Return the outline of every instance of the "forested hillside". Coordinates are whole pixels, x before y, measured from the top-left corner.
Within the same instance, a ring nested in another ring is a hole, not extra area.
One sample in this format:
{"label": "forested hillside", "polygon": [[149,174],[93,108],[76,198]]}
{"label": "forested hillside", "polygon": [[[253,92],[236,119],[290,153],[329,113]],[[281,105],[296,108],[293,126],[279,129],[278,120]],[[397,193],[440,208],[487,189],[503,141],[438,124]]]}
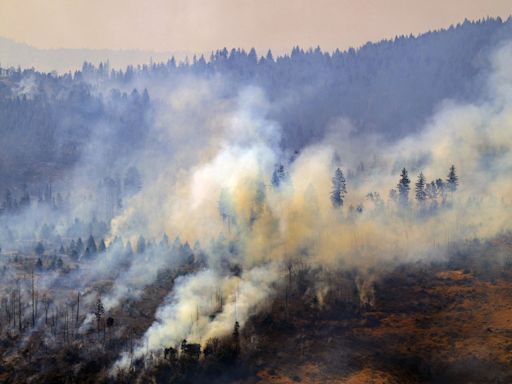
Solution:
{"label": "forested hillside", "polygon": [[155,105],[166,107],[162,89],[168,90],[187,79],[218,79],[223,85],[220,97],[228,98],[246,86],[260,86],[271,104],[268,117],[282,126],[281,144],[292,151],[323,138],[327,130],[335,129],[338,119],[348,119],[353,128],[351,134],[377,133],[390,140],[411,132],[418,131],[439,104],[446,99],[471,101],[485,93],[484,77],[489,66],[488,55],[504,41],[512,37],[512,20],[489,19],[476,22],[465,22],[445,30],[429,32],[417,37],[400,36],[393,40],[367,44],[358,49],[328,53],[319,48],[306,50],[295,47],[288,56],[274,57],[271,52],[258,54],[254,51],[221,49],[208,57],[195,57],[179,64],[173,59],[147,66],[129,67],[123,71],[110,70],[108,64],[97,67],[85,63],[82,70],[60,76],[35,70],[0,69],[0,189],[53,180],[80,160],[90,138],[108,130],[108,136],[101,139],[109,142],[112,160],[144,145],[145,138],[154,126],[153,114]]}

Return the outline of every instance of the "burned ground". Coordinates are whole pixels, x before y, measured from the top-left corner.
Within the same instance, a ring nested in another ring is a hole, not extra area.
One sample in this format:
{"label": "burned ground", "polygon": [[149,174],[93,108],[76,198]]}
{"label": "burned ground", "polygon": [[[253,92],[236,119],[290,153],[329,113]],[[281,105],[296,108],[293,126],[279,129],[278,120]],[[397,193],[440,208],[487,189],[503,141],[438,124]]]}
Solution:
{"label": "burned ground", "polygon": [[[88,334],[61,342],[58,348],[49,349],[36,331],[22,342],[14,332],[1,343],[2,359],[0,378],[5,383],[25,382],[44,383],[149,382],[168,383],[172,382],[303,383],[428,383],[506,383],[512,381],[512,271],[509,261],[511,246],[510,237],[505,236],[483,244],[466,243],[452,250],[452,257],[445,261],[403,265],[378,276],[373,282],[371,303],[362,302],[356,283],[357,272],[330,272],[302,266],[293,270],[266,309],[251,317],[240,333],[240,351],[234,353],[232,337],[216,341],[214,347],[202,352],[199,359],[176,348],[177,357],[170,359],[162,353],[150,355],[132,362],[131,369],[116,377],[109,376],[109,370],[121,351],[126,351],[153,321],[157,306],[172,286],[175,278],[187,270],[162,272],[156,283],[146,288],[140,299],[127,301],[110,313],[117,329],[110,334],[97,334],[93,328]],[[312,288],[320,280],[329,281],[329,289],[321,296]],[[21,346],[15,354],[6,354],[15,345]]]}

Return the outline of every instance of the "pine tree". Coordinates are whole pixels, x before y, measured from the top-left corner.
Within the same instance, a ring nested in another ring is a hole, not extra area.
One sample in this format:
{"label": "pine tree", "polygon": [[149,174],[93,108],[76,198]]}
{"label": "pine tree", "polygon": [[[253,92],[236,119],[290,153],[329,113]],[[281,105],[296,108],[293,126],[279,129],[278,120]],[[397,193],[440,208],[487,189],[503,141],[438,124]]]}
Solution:
{"label": "pine tree", "polygon": [[399,202],[401,206],[407,206],[409,202],[410,180],[408,177],[408,175],[407,171],[404,167],[403,169],[400,176],[400,180],[397,186]]}
{"label": "pine tree", "polygon": [[448,189],[450,192],[454,192],[457,190],[458,184],[458,176],[456,175],[456,171],[454,166],[453,164],[450,168],[449,173],[446,180]]}
{"label": "pine tree", "polygon": [[101,253],[105,252],[106,251],[106,247],[105,243],[103,239],[101,239],[98,246],[98,252]]}
{"label": "pine tree", "polygon": [[84,256],[94,256],[97,252],[97,247],[92,233],[88,239],[86,249],[86,255]]}
{"label": "pine tree", "polygon": [[334,208],[342,207],[344,203],[344,199],[347,192],[346,187],[346,181],[344,177],[343,173],[340,168],[337,168],[333,177],[332,180],[331,201]]}
{"label": "pine tree", "polygon": [[76,251],[79,259],[79,256],[80,258],[84,250],[84,246],[83,242],[81,238],[78,238],[76,245]]}
{"label": "pine tree", "polygon": [[427,197],[425,185],[426,184],[425,179],[425,178],[422,172],[419,173],[417,182],[415,184],[415,195],[416,199],[420,205],[424,204]]}

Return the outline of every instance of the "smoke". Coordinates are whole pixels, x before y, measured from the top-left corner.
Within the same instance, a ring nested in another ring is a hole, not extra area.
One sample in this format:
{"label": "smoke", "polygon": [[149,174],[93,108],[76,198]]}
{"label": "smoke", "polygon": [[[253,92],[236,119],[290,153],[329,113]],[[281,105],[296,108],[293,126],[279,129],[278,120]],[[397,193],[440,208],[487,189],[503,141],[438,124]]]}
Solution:
{"label": "smoke", "polygon": [[[141,235],[155,244],[164,233],[170,238],[177,237],[205,258],[195,270],[175,279],[173,287],[157,310],[154,322],[146,331],[133,355],[123,354],[114,367],[126,367],[132,358],[187,340],[204,344],[211,338],[229,335],[236,320],[242,327],[251,316],[264,308],[283,286],[290,265],[306,265],[327,270],[358,270],[357,285],[362,302],[372,304],[372,285],[382,271],[402,263],[443,259],[454,243],[475,238],[485,239],[510,229],[512,185],[509,178],[512,170],[512,43],[502,45],[493,56],[487,91],[478,102],[470,104],[445,99],[420,132],[391,143],[376,135],[360,134],[354,124],[343,116],[331,122],[323,138],[296,152],[283,149],[283,128],[269,116],[282,104],[271,102],[258,86],[236,84],[220,75],[209,79],[181,74],[168,83],[137,79],[125,89],[148,89],[153,101],[149,113],[136,117],[141,126],[132,137],[108,121],[83,121],[83,125],[94,125],[77,167],[59,183],[74,191],[63,213],[46,206],[32,207],[14,216],[4,216],[2,243],[12,243],[9,238],[20,238],[31,246],[36,239],[49,237],[43,231],[45,222],[52,222],[52,240],[59,242],[66,238],[75,216],[94,221],[99,208],[98,180],[117,187],[129,167],[136,166],[141,174],[143,188],[123,197],[123,204],[101,220],[109,220],[108,251],[64,275],[56,272],[38,276],[38,285],[45,290],[69,286],[82,292],[84,307],[91,307],[104,280],[110,282],[101,295],[106,311],[113,310],[128,298],[140,298],[145,288],[159,279],[160,272],[181,267],[185,255],[177,249],[153,245],[136,254],[128,254],[120,238],[135,245]],[[460,187],[422,205],[414,201],[414,184],[422,171],[428,182],[446,178],[450,165],[455,164]],[[402,167],[406,167],[412,180],[409,207],[402,207],[387,196],[397,184]],[[338,166],[346,176],[348,192],[342,208],[334,208],[331,200],[332,178]],[[113,115],[129,114],[132,108],[114,97],[104,102]],[[330,286],[318,283],[315,294],[322,300]],[[32,92],[31,77],[17,91],[20,95]],[[95,91],[107,95],[112,84],[97,83]],[[78,332],[85,332],[95,318],[90,313]],[[54,300],[61,303],[68,299],[69,288]],[[276,182],[273,173],[283,165],[283,176]],[[131,96],[135,106],[143,100],[140,92]]]}
{"label": "smoke", "polygon": [[[211,247],[207,250],[208,268],[177,280],[174,288],[157,312],[155,323],[146,331],[136,355],[178,343],[183,339],[204,344],[208,338],[229,334],[236,319],[242,324],[273,294],[277,283],[284,277],[284,262],[296,260],[327,268],[356,268],[363,272],[381,270],[387,266],[410,261],[426,261],[445,257],[452,243],[473,238],[487,238],[510,228],[512,152],[512,71],[512,44],[499,48],[493,59],[493,71],[489,78],[488,93],[477,103],[467,105],[445,100],[420,133],[391,144],[382,144],[378,137],[357,137],[348,121],[342,119],[331,126],[329,137],[304,149],[294,157],[279,150],[280,127],[265,117],[268,111],[264,96],[256,87],[241,91],[236,109],[219,120],[221,130],[215,130],[210,139],[202,142],[199,151],[205,155],[178,176],[159,212],[149,210],[136,202],[113,222],[114,234],[126,232],[135,213],[163,222],[166,230],[192,242],[196,240],[206,243],[220,238],[236,244],[236,251]],[[423,173],[428,181],[446,177],[450,164],[455,164],[460,177],[458,190],[446,197],[446,205],[432,212],[420,214],[414,202],[414,183],[419,172]],[[389,190],[395,187],[402,167],[407,167],[412,181],[411,208],[404,210],[387,198]],[[348,193],[342,210],[333,209],[330,199],[331,179],[337,166],[346,172]],[[271,186],[271,176],[276,163],[284,163],[290,178],[279,187]],[[221,309],[212,308],[211,297],[214,292],[221,292],[226,301]],[[243,272],[237,277],[221,266],[226,259],[232,265],[239,265]],[[227,199],[229,209],[224,218],[219,213],[220,195]],[[366,280],[359,280],[361,295],[372,301]],[[369,192],[377,193],[382,199],[367,199]],[[159,179],[149,190],[162,190]],[[127,360],[125,355],[116,366],[123,366]]]}
{"label": "smoke", "polygon": [[[363,300],[371,302],[371,274],[397,264],[412,261],[428,261],[444,258],[451,244],[468,239],[487,238],[510,229],[512,187],[509,176],[512,169],[512,44],[506,44],[493,55],[493,70],[488,82],[488,92],[478,103],[462,104],[452,101],[444,101],[421,132],[394,143],[385,143],[378,138],[358,135],[347,120],[341,119],[333,123],[326,138],[294,155],[282,151],[279,146],[280,126],[267,118],[269,105],[260,89],[252,87],[241,90],[235,103],[224,104],[221,114],[211,108],[205,120],[215,121],[215,129],[205,129],[197,147],[186,141],[186,167],[177,168],[174,163],[159,163],[163,168],[162,174],[175,173],[172,182],[162,176],[146,187],[112,223],[113,235],[134,236],[140,229],[133,222],[154,223],[192,243],[196,241],[206,244],[207,266],[199,272],[177,279],[173,290],[158,309],[155,322],[146,332],[135,355],[177,344],[183,339],[204,344],[210,338],[230,334],[235,320],[242,324],[271,297],[284,273],[284,263],[298,261],[325,268],[358,269],[363,277],[358,283]],[[457,167],[460,185],[456,192],[446,193],[444,206],[440,196],[435,206],[423,207],[414,202],[414,182],[421,171],[429,182],[438,178],[445,179],[452,163]],[[388,198],[389,189],[396,187],[401,167],[406,167],[411,178],[410,207],[405,210]],[[347,193],[343,209],[333,209],[330,199],[331,179],[337,166],[347,174]],[[272,174],[277,164],[284,164],[288,175],[279,186],[272,185]],[[211,301],[218,291],[226,299],[221,308]],[[117,362],[116,367],[125,366],[130,359],[127,354]],[[188,93],[180,107],[184,109],[192,96]],[[225,264],[241,268],[239,276]],[[197,133],[197,125],[189,128]]]}

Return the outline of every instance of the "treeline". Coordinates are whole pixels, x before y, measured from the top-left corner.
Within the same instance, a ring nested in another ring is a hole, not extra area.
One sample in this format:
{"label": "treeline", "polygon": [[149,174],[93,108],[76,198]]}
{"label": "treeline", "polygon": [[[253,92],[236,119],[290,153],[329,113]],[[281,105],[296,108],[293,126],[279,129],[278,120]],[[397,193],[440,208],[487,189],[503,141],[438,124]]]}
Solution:
{"label": "treeline", "polygon": [[[15,75],[11,72],[7,72],[7,79],[0,75],[0,84],[10,84],[2,93],[0,89],[0,132],[2,139],[0,146],[0,191],[26,184],[41,183],[56,179],[58,175],[74,166],[84,153],[87,144],[94,140],[98,130],[102,128],[103,141],[98,143],[97,154],[106,163],[113,163],[121,157],[131,155],[144,144],[151,121],[150,99],[147,91],[134,89],[130,92],[122,92],[117,88],[113,88],[105,94],[100,93],[89,84],[77,80],[60,78],[54,79],[42,75],[35,77],[35,71],[25,71]],[[18,94],[11,91],[21,86],[12,81],[11,75],[21,78],[20,82],[33,82],[37,84],[27,93]]]}
{"label": "treeline", "polygon": [[255,85],[262,88],[270,101],[269,118],[283,126],[282,146],[295,150],[322,138],[332,121],[340,117],[349,118],[359,134],[377,132],[389,140],[419,129],[440,101],[448,98],[471,100],[478,97],[483,89],[483,77],[478,74],[488,68],[488,55],[498,43],[512,37],[512,20],[489,19],[473,22],[467,21],[444,30],[430,32],[417,36],[403,36],[342,51],[326,52],[319,48],[306,50],[296,46],[288,55],[276,56],[270,51],[260,56],[255,50],[222,49],[212,53],[210,57],[196,57],[182,63],[174,60],[112,71],[107,64],[93,65],[85,63],[82,70],[61,75],[41,73],[35,70],[0,69],[0,133],[3,139],[0,145],[0,182],[21,184],[31,179],[51,176],[75,163],[80,157],[86,144],[100,127],[108,125],[110,134],[102,140],[107,147],[102,153],[107,161],[132,153],[143,144],[152,122],[152,106],[162,102],[155,97],[191,75],[207,79],[222,77],[225,85],[219,97],[233,97],[246,85]]}
{"label": "treeline", "polygon": [[[459,181],[456,172],[455,166],[452,164],[445,179],[439,178],[428,182],[422,171],[418,174],[417,179],[414,185],[414,197],[419,213],[434,212],[438,207],[452,204],[448,200],[458,188]],[[391,189],[389,193],[389,201],[402,209],[411,208],[412,205],[410,196],[411,184],[407,169],[403,167],[396,188]],[[333,207],[338,209],[344,206],[344,202],[347,194],[347,182],[341,169],[337,168],[332,179],[332,187],[330,196]],[[386,204],[378,192],[370,192],[365,197],[376,206],[381,208]],[[365,205],[361,203],[356,207],[352,206],[348,207],[351,212],[355,211],[362,213]]]}

